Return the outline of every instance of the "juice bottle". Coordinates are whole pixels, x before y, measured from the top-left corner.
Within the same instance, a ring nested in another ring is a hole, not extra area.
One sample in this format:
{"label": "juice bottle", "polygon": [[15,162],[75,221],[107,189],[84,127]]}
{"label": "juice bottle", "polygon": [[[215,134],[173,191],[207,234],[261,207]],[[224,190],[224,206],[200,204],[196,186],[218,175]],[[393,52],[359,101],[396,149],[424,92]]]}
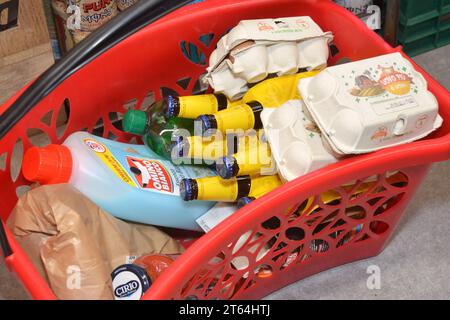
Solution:
{"label": "juice bottle", "polygon": [[271,171],[273,175],[274,165],[269,144],[265,142],[259,142],[259,139],[257,144],[249,148],[241,148],[239,151],[232,155],[224,156],[216,162],[216,172],[222,179],[229,179],[237,176],[262,174]]}
{"label": "juice bottle", "polygon": [[255,200],[263,196],[265,194],[257,194],[259,195],[247,196],[239,198],[236,204],[239,209],[249,204]]}
{"label": "juice bottle", "polygon": [[222,138],[211,140],[206,140],[199,136],[189,136],[187,137],[179,137],[177,142],[174,143],[173,152],[173,157],[187,159],[194,159],[211,160],[211,161],[228,154],[228,147],[227,140]]}
{"label": "juice bottle", "polygon": [[228,129],[262,129],[262,124],[260,118],[260,113],[263,108],[276,108],[293,99],[302,99],[298,90],[298,82],[302,79],[312,77],[318,74],[320,71],[312,71],[268,79],[259,83],[253,87],[247,92],[239,103],[232,108],[221,110],[215,113],[206,113],[196,118],[202,122],[204,132],[210,129],[215,129],[224,132]]}
{"label": "juice bottle", "polygon": [[121,143],[97,137],[85,132],[78,132],[69,136],[63,145],[50,145],[43,148],[33,147],[27,151],[23,160],[22,170],[26,179],[43,184],[70,183],[81,192],[106,211],[119,218],[131,221],[169,227],[201,231],[195,220],[206,212],[213,206],[215,202],[196,202],[186,203],[180,199],[180,181],[186,178],[192,178],[213,175],[212,170],[198,166],[175,166],[170,160],[166,160],[145,146]]}
{"label": "juice bottle", "polygon": [[231,101],[223,94],[204,94],[202,95],[183,96],[179,97],[168,95],[163,101],[163,108],[165,116],[169,119],[176,117],[194,119],[203,114],[212,114],[224,109],[225,109],[242,104],[241,100]]}
{"label": "juice bottle", "polygon": [[277,175],[272,175],[270,176],[258,176],[254,177],[248,176],[242,176],[226,180],[213,176],[194,179],[182,179],[180,186],[180,194],[182,199],[186,201],[199,200],[213,201],[234,202],[243,197],[257,195],[261,195],[267,193],[283,184]]}
{"label": "juice bottle", "polygon": [[249,136],[239,136],[234,134],[226,135],[225,138],[221,133],[209,137],[195,136],[190,136],[184,137],[180,136],[174,144],[172,151],[172,159],[176,158],[179,159],[199,159],[209,161],[214,165],[214,161],[223,157],[237,153],[239,149],[246,148],[249,143]]}
{"label": "juice bottle", "polygon": [[214,114],[207,114],[199,116],[197,120],[201,122],[203,130],[206,135],[212,134],[216,130],[223,133],[229,130],[235,130],[240,129],[244,130],[253,129],[258,130],[263,128],[260,116],[263,107],[258,101],[252,101],[242,105],[220,111]]}
{"label": "juice bottle", "polygon": [[302,79],[312,77],[318,74],[320,71],[311,71],[309,72],[305,72],[267,79],[253,86],[243,97],[241,103],[247,103],[252,101],[256,101],[266,108],[275,108],[280,106],[290,100],[301,99],[301,96],[298,89],[298,82]]}

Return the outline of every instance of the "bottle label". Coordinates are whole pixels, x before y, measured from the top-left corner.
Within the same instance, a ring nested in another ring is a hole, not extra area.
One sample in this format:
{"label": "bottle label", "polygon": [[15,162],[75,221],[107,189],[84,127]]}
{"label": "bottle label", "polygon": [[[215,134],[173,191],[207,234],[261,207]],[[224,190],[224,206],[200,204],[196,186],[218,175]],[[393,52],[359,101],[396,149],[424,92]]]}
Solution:
{"label": "bottle label", "polygon": [[124,182],[133,187],[147,191],[179,196],[179,182],[184,178],[194,178],[211,175],[211,170],[199,167],[189,166],[177,166],[173,164],[168,160],[158,159],[156,155],[153,157],[146,147],[141,145],[135,145],[130,149],[130,145],[124,144],[123,148],[110,144],[109,141],[101,138],[95,139],[87,137],[84,141],[85,145],[120,179]]}
{"label": "bottle label", "polygon": [[129,185],[133,187],[137,187],[131,177],[116,158],[113,155],[107,147],[101,143],[93,139],[84,139],[84,142],[89,149],[94,152],[97,156],[116,176]]}
{"label": "bottle label", "polygon": [[150,288],[151,282],[148,276],[143,269],[137,266],[130,264],[126,264],[116,268],[111,274],[112,280],[112,287],[114,295],[115,300],[140,300],[144,293]]}
{"label": "bottle label", "polygon": [[217,100],[215,96],[211,94],[204,94],[206,95],[189,96],[179,97],[180,105],[180,110],[179,117],[192,119],[196,119],[199,116],[205,114],[215,114],[218,110],[218,104]]}
{"label": "bottle label", "polygon": [[198,200],[217,201],[226,201],[224,202],[236,201],[238,194],[239,190],[238,185],[236,179],[225,180],[220,178],[216,176],[210,177],[205,177],[197,179],[198,187]]}
{"label": "bottle label", "polygon": [[255,117],[252,109],[247,105],[240,105],[242,106],[230,108],[219,112],[215,114],[218,128],[217,129],[224,132],[228,129],[240,129],[245,130],[254,128],[255,122]]}
{"label": "bottle label", "polygon": [[174,193],[174,188],[171,177],[168,171],[160,161],[153,160],[127,156],[126,158],[130,171],[132,172],[137,183],[140,188],[145,190],[149,190],[167,193]]}

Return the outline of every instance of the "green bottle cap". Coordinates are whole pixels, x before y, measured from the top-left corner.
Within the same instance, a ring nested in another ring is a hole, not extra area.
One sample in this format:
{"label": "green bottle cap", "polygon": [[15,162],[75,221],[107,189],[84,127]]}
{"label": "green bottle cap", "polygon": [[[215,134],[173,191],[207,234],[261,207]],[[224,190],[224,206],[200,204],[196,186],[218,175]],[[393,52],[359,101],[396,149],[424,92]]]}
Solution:
{"label": "green bottle cap", "polygon": [[143,135],[145,132],[146,125],[147,121],[147,117],[145,112],[144,111],[136,110],[131,110],[127,111],[124,117],[122,122],[123,128],[125,132],[131,133],[139,135]]}

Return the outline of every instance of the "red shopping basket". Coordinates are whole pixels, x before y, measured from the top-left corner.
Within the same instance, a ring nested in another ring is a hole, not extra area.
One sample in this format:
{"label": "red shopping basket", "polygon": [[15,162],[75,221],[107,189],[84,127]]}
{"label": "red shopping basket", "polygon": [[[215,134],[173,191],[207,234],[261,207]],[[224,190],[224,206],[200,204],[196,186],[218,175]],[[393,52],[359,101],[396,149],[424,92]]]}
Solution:
{"label": "red shopping basket", "polygon": [[[116,120],[126,107],[141,108],[150,94],[157,100],[165,93],[189,94],[203,91],[199,78],[205,71],[209,55],[220,37],[242,19],[247,19],[304,15],[310,16],[325,30],[335,33],[333,55],[329,61],[331,65],[344,61],[361,59],[402,50],[392,48],[349,12],[326,0],[211,0],[174,10],[186,1],[165,1],[163,6],[156,6],[163,1],[143,1],[79,45],[63,60],[0,107],[0,158],[4,159],[5,166],[0,168],[1,200],[0,216],[5,220],[15,205],[18,193],[26,189],[28,182],[20,175],[20,160],[24,151],[33,146],[32,132],[44,132],[52,143],[62,143],[69,134],[79,130],[98,131],[105,137],[128,141],[133,137],[122,131]],[[428,81],[430,89],[438,99],[444,125],[426,139],[345,160],[292,181],[241,209],[207,234],[198,239],[152,286],[143,298],[150,299],[237,299],[260,298],[286,285],[305,277],[342,264],[376,255],[382,250],[395,228],[402,213],[426,175],[431,163],[450,159],[450,94],[415,64]],[[10,233],[6,230],[6,236],[1,241],[7,264],[35,299],[51,299],[55,296]],[[57,129],[57,120],[67,109],[69,114],[67,124]],[[333,201],[324,201],[322,194],[333,194]]]}

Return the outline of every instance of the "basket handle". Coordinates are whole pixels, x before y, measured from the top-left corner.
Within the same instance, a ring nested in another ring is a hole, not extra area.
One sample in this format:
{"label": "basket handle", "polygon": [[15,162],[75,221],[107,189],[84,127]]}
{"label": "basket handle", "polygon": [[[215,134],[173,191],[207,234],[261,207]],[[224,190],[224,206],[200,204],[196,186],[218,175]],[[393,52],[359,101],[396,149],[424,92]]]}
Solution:
{"label": "basket handle", "polygon": [[[17,123],[38,103],[67,78],[88,63],[121,41],[148,25],[181,7],[192,2],[192,0],[148,0],[139,2],[100,28],[78,45],[73,48],[64,58],[52,66],[34,81],[0,116],[0,139],[2,139],[13,126]],[[5,258],[9,256],[13,253],[7,239],[5,228],[2,221],[0,221],[0,247]]]}
{"label": "basket handle", "polygon": [[13,126],[17,123],[38,103],[67,78],[72,74],[97,57],[121,41],[148,25],[181,7],[192,2],[192,0],[148,0],[141,1],[95,31],[87,38],[76,46],[62,59],[52,66],[34,81],[12,104],[4,113],[0,115],[0,139],[2,139]]}
{"label": "basket handle", "polygon": [[0,220],[0,247],[2,251],[4,258],[6,258],[12,254],[12,250],[9,243],[7,239],[6,232],[3,223],[4,222]]}

